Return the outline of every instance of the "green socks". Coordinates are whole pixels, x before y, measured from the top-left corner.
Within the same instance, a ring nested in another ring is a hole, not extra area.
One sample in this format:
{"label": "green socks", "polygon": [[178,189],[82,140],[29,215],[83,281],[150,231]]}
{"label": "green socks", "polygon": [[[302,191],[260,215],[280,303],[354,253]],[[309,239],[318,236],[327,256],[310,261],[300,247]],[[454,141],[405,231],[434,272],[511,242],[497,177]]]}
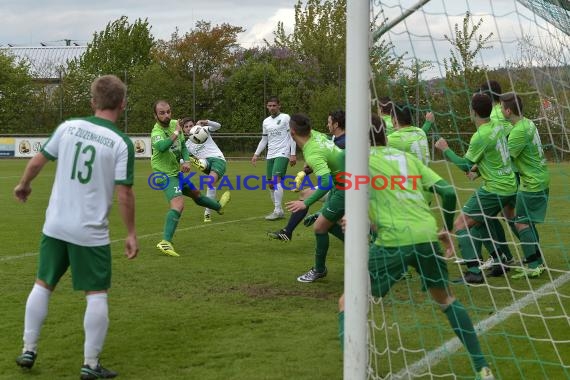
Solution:
{"label": "green socks", "polygon": [[457,300],[456,300],[443,311],[447,317],[453,330],[468,351],[476,371],[478,371],[483,367],[489,366],[488,365],[482,353],[479,342],[471,320],[464,306]]}
{"label": "green socks", "polygon": [[[524,255],[526,259],[535,256],[537,252],[539,252],[538,236],[535,229],[530,227],[519,231],[519,237]],[[528,267],[532,269],[536,268],[542,263],[542,259],[539,257],[538,259],[528,262]]]}
{"label": "green socks", "polygon": [[208,197],[201,194],[198,198],[194,199],[194,201],[197,205],[208,208],[217,211],[221,210],[221,206],[217,200]]}
{"label": "green socks", "polygon": [[173,236],[176,230],[181,214],[177,210],[171,209],[166,213],[166,219],[163,234],[163,239],[167,241],[172,242]]}
{"label": "green socks", "polygon": [[341,348],[342,352],[344,348],[344,311],[340,311],[338,314],[338,335]]}
{"label": "green socks", "polygon": [[482,243],[481,238],[481,234],[482,230],[476,227],[472,227],[469,231],[467,229],[457,230],[457,238],[462,258],[468,261],[468,270],[474,273],[479,273],[481,272],[478,266],[477,260],[479,255],[481,251]]}

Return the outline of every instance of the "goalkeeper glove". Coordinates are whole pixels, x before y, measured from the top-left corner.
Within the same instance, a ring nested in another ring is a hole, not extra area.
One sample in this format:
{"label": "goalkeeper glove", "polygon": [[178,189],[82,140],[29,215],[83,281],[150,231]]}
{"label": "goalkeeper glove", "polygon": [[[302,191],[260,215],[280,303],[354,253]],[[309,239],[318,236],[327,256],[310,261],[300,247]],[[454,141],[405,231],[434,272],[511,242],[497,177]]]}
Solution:
{"label": "goalkeeper glove", "polygon": [[304,178],[305,178],[306,174],[304,171],[299,171],[301,172],[298,172],[295,178],[295,188],[291,191],[298,192],[301,190],[301,186]]}

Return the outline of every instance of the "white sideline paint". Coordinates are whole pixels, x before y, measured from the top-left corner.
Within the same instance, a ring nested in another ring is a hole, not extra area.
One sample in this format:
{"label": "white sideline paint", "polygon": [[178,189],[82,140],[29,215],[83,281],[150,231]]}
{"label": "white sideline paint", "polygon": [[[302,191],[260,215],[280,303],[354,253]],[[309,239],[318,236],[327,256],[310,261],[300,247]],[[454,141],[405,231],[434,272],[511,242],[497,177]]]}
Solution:
{"label": "white sideline paint", "polygon": [[[474,327],[479,336],[488,331],[525,307],[529,305],[543,296],[551,293],[554,289],[563,285],[570,280],[570,273],[565,273],[553,281],[530,293],[508,306],[499,310],[492,316],[478,323]],[[456,337],[446,342],[439,347],[427,353],[424,358],[399,371],[391,379],[409,379],[425,372],[425,370],[436,365],[448,355],[455,352],[463,346],[459,339]]]}
{"label": "white sideline paint", "polygon": [[[182,228],[177,229],[177,231],[183,231],[194,230],[216,226],[227,224],[237,223],[259,219],[263,219],[263,216],[257,216],[243,219],[233,220],[221,222],[216,222],[205,224],[198,225]],[[29,257],[33,257],[38,255],[38,252],[34,252],[30,253],[25,253],[17,255],[0,257],[0,262],[14,260]],[[138,236],[138,240],[142,239],[155,236],[163,234],[160,232]],[[126,240],[124,239],[115,239],[110,242],[110,244],[116,243]]]}

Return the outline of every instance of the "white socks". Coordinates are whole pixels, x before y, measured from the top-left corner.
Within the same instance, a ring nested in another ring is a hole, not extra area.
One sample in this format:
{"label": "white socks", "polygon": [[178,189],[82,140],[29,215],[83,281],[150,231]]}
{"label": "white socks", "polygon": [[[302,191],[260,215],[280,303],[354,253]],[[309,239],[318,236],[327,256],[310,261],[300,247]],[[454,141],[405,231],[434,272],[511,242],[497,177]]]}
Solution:
{"label": "white socks", "polygon": [[282,188],[280,183],[278,183],[275,188],[274,195],[274,203],[275,211],[279,213],[283,213],[282,205],[282,201],[284,193],[283,188]]}
{"label": "white socks", "polygon": [[37,344],[42,326],[48,313],[48,305],[51,292],[50,290],[35,283],[30,293],[27,300],[25,312],[25,322],[23,338],[24,346],[23,352],[28,351],[37,352]]}
{"label": "white socks", "polygon": [[87,305],[84,318],[85,341],[84,348],[85,364],[88,364],[92,368],[97,367],[99,355],[102,350],[106,336],[109,323],[108,312],[107,293],[94,293],[86,296]]}
{"label": "white socks", "polygon": [[[215,200],[216,198],[216,188],[212,186],[212,188],[208,187],[207,190],[207,197],[212,199]],[[205,210],[205,215],[210,215],[211,210],[207,208]]]}

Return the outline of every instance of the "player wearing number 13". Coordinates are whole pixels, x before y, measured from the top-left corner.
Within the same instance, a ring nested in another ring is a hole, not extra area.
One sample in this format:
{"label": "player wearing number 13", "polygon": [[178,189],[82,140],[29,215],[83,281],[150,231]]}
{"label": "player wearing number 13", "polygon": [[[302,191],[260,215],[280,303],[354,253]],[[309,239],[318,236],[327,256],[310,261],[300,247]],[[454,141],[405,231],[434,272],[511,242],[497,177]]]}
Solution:
{"label": "player wearing number 13", "polygon": [[20,181],[14,190],[15,196],[21,201],[26,201],[31,192],[30,184],[49,160],[58,161],[40,244],[37,278],[26,302],[23,353],[16,359],[16,363],[23,368],[31,368],[35,362],[40,331],[47,315],[50,296],[64,273],[71,266],[73,289],[85,291],[87,304],[84,316],[85,341],[84,346],[85,361],[80,373],[80,379],[111,378],[117,376],[116,372],[105,369],[99,363],[99,357],[106,335],[109,321],[108,316],[107,293],[111,280],[111,258],[108,216],[116,190],[121,217],[126,226],[125,255],[130,259],[136,257],[138,250],[134,216],[135,212],[134,195],[131,188],[134,176],[134,148],[130,139],[114,125],[126,106],[126,86],[116,76],[106,75],[95,80],[91,87],[92,98],[91,103],[95,113],[92,117],[72,119],[59,125],[41,151],[30,160]]}
{"label": "player wearing number 13", "polygon": [[494,217],[506,206],[514,205],[517,189],[516,179],[512,170],[504,127],[491,121],[490,116],[493,107],[491,98],[485,94],[477,93],[472,96],[470,117],[477,127],[477,132],[471,138],[468,150],[464,157],[457,156],[448,146],[444,139],[439,139],[434,146],[443,152],[444,156],[464,172],[469,172],[476,163],[484,184],[471,197],[463,207],[462,211],[456,219],[454,224],[461,253],[467,264],[468,270],[463,276],[464,281],[470,283],[483,283],[484,279],[477,259],[480,257],[482,240],[488,238],[490,234],[487,227],[489,219]]}

